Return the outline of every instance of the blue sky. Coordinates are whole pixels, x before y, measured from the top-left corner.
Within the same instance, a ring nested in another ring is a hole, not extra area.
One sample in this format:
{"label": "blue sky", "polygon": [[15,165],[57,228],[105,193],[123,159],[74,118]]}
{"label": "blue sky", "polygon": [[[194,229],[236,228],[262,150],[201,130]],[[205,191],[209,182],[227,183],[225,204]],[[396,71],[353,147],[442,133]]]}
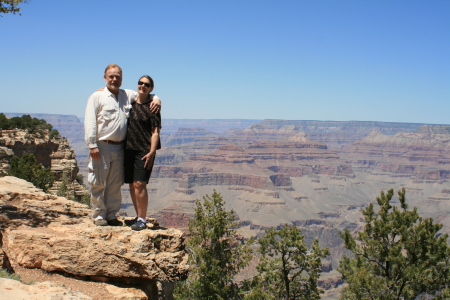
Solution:
{"label": "blue sky", "polygon": [[104,85],[103,70],[110,63],[118,63],[124,70],[123,88],[135,89],[140,75],[149,74],[155,79],[155,92],[163,101],[163,118],[190,119],[261,119],[413,122],[450,125],[450,0],[417,1],[385,0],[348,1],[300,0],[229,0],[225,1],[175,0],[156,1],[150,0],[80,0],[74,1],[32,0],[22,6],[22,16],[7,14],[0,18],[1,41],[0,112],[47,113],[83,116],[86,102],[90,94]]}

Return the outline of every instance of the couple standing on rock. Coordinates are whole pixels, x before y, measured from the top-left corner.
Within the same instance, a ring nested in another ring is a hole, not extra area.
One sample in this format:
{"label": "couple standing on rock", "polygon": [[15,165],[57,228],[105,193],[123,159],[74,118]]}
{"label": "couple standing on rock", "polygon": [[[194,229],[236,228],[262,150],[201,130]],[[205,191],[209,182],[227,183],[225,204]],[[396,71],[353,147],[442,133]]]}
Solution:
{"label": "couple standing on rock", "polygon": [[141,230],[146,228],[146,217],[148,202],[147,187],[155,159],[156,150],[161,148],[159,134],[161,127],[161,117],[159,112],[161,107],[161,100],[155,95],[150,93],[154,87],[153,79],[147,75],[142,76],[138,82],[138,91],[120,89],[122,82],[122,70],[117,64],[111,64],[106,67],[104,75],[106,87],[97,91],[90,96],[87,103],[84,122],[85,132],[85,139],[90,152],[88,181],[91,186],[91,202],[94,224],[101,226],[123,226],[122,222],[117,219],[117,214],[121,206],[121,187],[124,183],[129,183],[131,196],[137,216],[134,220],[126,222],[133,230]]}

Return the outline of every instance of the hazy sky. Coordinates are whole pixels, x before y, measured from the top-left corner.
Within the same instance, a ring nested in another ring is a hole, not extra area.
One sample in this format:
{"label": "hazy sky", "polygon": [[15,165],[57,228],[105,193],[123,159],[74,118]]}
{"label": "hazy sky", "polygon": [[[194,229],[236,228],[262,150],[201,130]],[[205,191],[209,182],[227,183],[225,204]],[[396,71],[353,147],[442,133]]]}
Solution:
{"label": "hazy sky", "polygon": [[31,0],[22,6],[22,16],[9,14],[1,16],[0,112],[47,113],[83,116],[87,99],[91,93],[104,86],[103,71],[109,63],[118,63],[124,70],[123,88],[135,89],[140,76],[147,73],[155,79],[155,92],[163,101],[163,118],[192,119],[235,119],[350,120],[383,121],[450,124],[450,0],[363,0],[354,1],[290,0],[207,0],[203,1],[189,0],[120,0]]}

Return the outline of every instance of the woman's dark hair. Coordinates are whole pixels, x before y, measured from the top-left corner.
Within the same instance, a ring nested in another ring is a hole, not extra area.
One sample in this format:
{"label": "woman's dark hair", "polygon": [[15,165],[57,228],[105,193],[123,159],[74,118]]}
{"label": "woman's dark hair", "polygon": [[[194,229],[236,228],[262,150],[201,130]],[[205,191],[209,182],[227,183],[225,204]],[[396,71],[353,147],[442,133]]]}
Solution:
{"label": "woman's dark hair", "polygon": [[154,82],[152,78],[148,75],[144,75],[140,77],[140,79],[143,78],[147,78],[150,82],[151,88],[154,88]]}

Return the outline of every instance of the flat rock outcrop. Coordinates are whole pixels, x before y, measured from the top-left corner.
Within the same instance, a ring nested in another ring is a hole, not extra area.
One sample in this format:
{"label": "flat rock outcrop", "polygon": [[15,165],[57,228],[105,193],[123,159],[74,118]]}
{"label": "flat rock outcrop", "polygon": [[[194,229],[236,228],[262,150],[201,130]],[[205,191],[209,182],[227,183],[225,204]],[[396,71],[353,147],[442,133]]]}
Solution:
{"label": "flat rock outcrop", "polygon": [[8,265],[14,270],[15,266],[30,268],[37,268],[50,272],[56,271],[92,280],[122,280],[128,282],[155,284],[157,282],[174,282],[185,278],[188,270],[183,234],[180,230],[155,227],[150,230],[136,232],[127,227],[95,226],[90,217],[91,211],[85,205],[49,194],[44,193],[26,181],[10,176],[0,178],[0,218],[3,268]]}
{"label": "flat rock outcrop", "polygon": [[49,300],[53,299],[66,300],[92,300],[92,298],[82,293],[72,291],[61,285],[50,282],[44,282],[31,285],[27,285],[15,280],[3,278],[0,278],[0,299],[29,300],[29,299],[36,300]]}

